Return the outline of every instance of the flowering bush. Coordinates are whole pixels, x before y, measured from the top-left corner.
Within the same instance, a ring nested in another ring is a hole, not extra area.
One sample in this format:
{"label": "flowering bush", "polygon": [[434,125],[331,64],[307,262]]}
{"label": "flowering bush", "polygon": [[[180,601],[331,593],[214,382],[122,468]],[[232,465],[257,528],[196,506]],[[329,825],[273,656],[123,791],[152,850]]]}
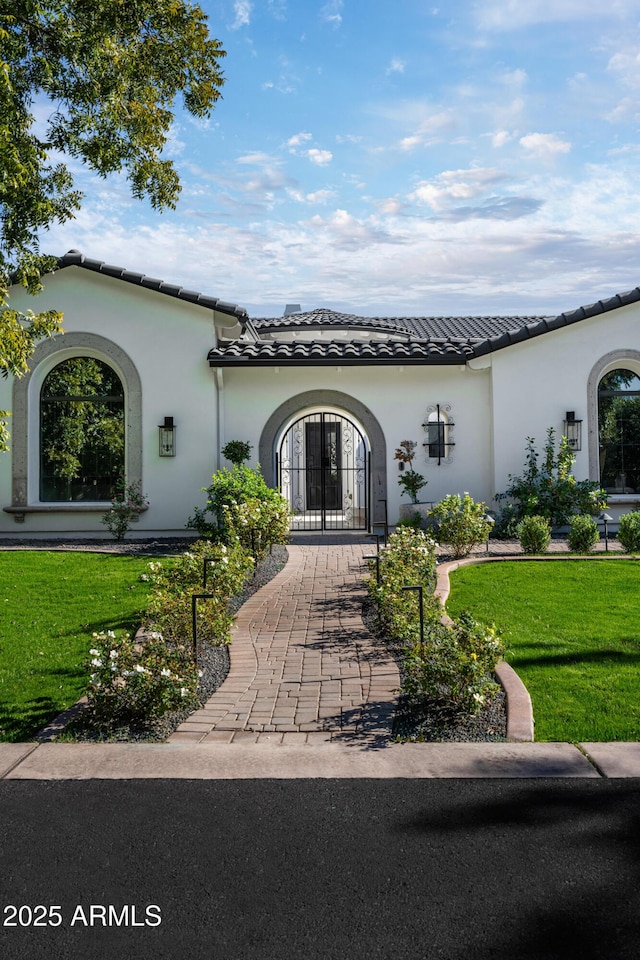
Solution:
{"label": "flowering bush", "polygon": [[[284,517],[288,515],[288,503],[278,490],[269,487],[263,477],[259,466],[252,469],[241,463],[236,463],[231,470],[223,468],[214,474],[210,486],[203,489],[208,495],[206,508],[195,508],[194,515],[187,521],[187,527],[198,531],[199,536],[228,542],[238,536],[238,529],[228,527],[237,514],[239,525],[249,537],[249,547],[251,526],[248,522],[242,524],[241,515],[246,522],[252,513],[257,525],[254,529],[254,542],[259,540],[265,548],[269,545],[266,538],[270,538],[270,543],[286,543],[289,525],[284,523]],[[238,506],[248,501],[259,501],[261,505],[259,514],[249,509],[245,514],[237,513]]]}
{"label": "flowering bush", "polygon": [[437,523],[437,542],[450,545],[456,558],[468,556],[475,544],[487,542],[493,524],[487,518],[487,504],[475,501],[467,492],[463,496],[452,494],[447,496],[429,511],[428,517]]}
{"label": "flowering bush", "polygon": [[385,629],[394,640],[401,643],[414,642],[419,636],[419,625],[416,596],[413,592],[403,590],[403,586],[422,586],[425,618],[437,620],[441,612],[440,604],[433,595],[436,579],[435,542],[422,531],[409,526],[403,526],[396,529],[389,539],[388,547],[379,553],[380,579],[379,585],[373,576],[367,583],[369,592],[376,605],[379,618]]}
{"label": "flowering bush", "polygon": [[[229,600],[240,592],[245,581],[253,569],[253,561],[236,540],[231,545],[199,541],[168,566],[157,560],[149,564],[152,587],[151,596],[144,622],[145,628],[160,632],[166,641],[177,644],[187,642],[192,638],[192,594],[197,593],[214,594],[212,599],[197,601],[197,638],[215,644],[229,644],[233,617],[228,608]],[[203,589],[204,560],[207,560],[207,589]]]}
{"label": "flowering bush", "polygon": [[263,556],[272,544],[286,542],[289,532],[289,507],[285,499],[264,501],[256,498],[249,498],[242,502],[233,501],[223,506],[224,527],[228,538],[235,537],[244,549],[255,558]]}
{"label": "flowering bush", "polygon": [[[495,693],[497,686],[491,675],[503,652],[503,646],[494,628],[481,626],[466,614],[448,624],[442,623],[442,608],[433,594],[436,581],[435,543],[425,534],[410,527],[401,527],[392,534],[387,548],[380,552],[380,585],[373,576],[368,582],[368,590],[376,605],[380,621],[390,638],[403,647],[402,690],[409,695],[430,697],[465,712],[477,713]],[[424,620],[424,641],[420,640],[420,623],[415,593],[402,588],[415,585],[423,586]]]}
{"label": "flowering bush", "polygon": [[105,524],[116,540],[123,540],[133,519],[138,517],[140,513],[149,503],[145,495],[141,493],[141,481],[127,484],[125,479],[118,484],[119,491],[113,499],[110,508],[101,519],[101,523]]}
{"label": "flowering bush", "polygon": [[97,723],[112,725],[140,723],[160,717],[170,711],[186,706],[198,706],[196,692],[199,676],[198,668],[184,645],[170,646],[157,634],[148,635],[144,642],[136,643],[126,631],[118,635],[113,631],[94,634],[94,647],[89,651],[91,659],[86,663],[90,676],[87,694],[90,709]]}
{"label": "flowering bush", "polygon": [[543,554],[547,552],[551,537],[551,526],[550,522],[546,517],[538,516],[527,516],[521,520],[516,529],[516,533],[523,550],[527,554]]}
{"label": "flowering bush", "polygon": [[442,702],[463,713],[478,713],[496,694],[498,686],[492,675],[496,665],[504,653],[503,645],[494,627],[487,627],[477,623],[468,613],[464,613],[450,623],[429,623],[425,641],[415,643],[406,649],[403,670],[402,691],[413,696],[419,695]]}
{"label": "flowering bush", "polygon": [[581,553],[589,553],[600,538],[600,533],[596,522],[592,516],[576,515],[570,519],[570,529],[568,535],[568,544],[571,551]]}

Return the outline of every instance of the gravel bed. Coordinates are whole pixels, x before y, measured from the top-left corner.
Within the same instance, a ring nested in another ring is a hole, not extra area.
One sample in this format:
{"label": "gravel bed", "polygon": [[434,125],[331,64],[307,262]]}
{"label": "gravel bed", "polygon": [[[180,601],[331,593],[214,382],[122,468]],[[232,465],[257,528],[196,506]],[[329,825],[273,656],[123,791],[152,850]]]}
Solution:
{"label": "gravel bed", "polygon": [[[57,739],[66,741],[119,742],[164,742],[176,728],[195,711],[191,709],[172,712],[142,728],[128,726],[98,730],[87,726],[87,715],[82,715],[67,728]],[[222,683],[229,672],[230,658],[228,645],[216,646],[206,643],[199,650],[198,664],[203,673],[198,686],[198,695],[202,706]],[[229,606],[230,611],[235,614],[249,597],[269,581],[285,566],[288,556],[285,546],[274,545],[270,553],[258,565],[254,575],[245,585],[243,591],[231,600]]]}
{"label": "gravel bed", "polygon": [[[507,717],[506,710],[506,695],[501,687],[494,699],[477,715],[459,714],[441,703],[424,698],[413,698],[406,695],[400,695],[392,731],[392,737],[401,741],[448,742],[506,742]],[[391,639],[381,628],[373,602],[367,599],[363,608],[363,621],[372,635],[385,645],[397,662],[401,678],[403,662],[402,647]]]}

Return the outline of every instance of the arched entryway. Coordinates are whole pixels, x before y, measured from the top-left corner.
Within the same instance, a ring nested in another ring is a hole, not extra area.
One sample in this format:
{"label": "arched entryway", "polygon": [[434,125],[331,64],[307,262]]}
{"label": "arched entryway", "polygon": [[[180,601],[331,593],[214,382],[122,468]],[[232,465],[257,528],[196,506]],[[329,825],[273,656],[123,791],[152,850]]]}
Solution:
{"label": "arched entryway", "polygon": [[333,390],[316,390],[297,395],[279,406],[269,418],[262,432],[259,448],[260,461],[266,481],[280,488],[291,504],[292,530],[364,530],[385,519],[386,481],[386,442],[378,421],[366,406],[351,396]]}
{"label": "arched entryway", "polygon": [[370,502],[370,455],[368,438],[362,429],[344,414],[331,410],[318,410],[303,415],[290,424],[282,435],[276,451],[276,475],[279,488],[289,502],[292,530],[366,530],[369,526]]}

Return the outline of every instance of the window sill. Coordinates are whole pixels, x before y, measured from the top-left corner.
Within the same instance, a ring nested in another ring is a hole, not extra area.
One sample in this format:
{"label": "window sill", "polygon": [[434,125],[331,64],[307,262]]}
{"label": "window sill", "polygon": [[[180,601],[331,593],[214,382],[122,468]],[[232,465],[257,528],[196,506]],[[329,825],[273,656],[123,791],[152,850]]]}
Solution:
{"label": "window sill", "polygon": [[[16,505],[4,507],[3,511],[13,516],[16,523],[24,522],[26,514],[82,513],[87,514],[91,513],[104,514],[111,506],[111,501],[89,503],[77,502],[57,502],[28,505]],[[145,505],[138,510],[139,514],[145,512],[149,507]],[[137,522],[138,516],[131,517],[132,522]]]}

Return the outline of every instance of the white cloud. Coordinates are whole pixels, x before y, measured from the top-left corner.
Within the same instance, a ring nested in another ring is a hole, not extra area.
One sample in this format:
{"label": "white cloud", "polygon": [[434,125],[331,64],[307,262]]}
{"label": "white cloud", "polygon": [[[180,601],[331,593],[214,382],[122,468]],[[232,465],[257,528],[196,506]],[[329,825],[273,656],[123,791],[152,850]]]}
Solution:
{"label": "white cloud", "polygon": [[488,188],[504,180],[506,176],[493,168],[474,168],[466,170],[444,171],[431,181],[424,180],[420,181],[409,195],[410,200],[425,203],[435,211],[440,212],[451,203],[468,200],[481,196],[486,192]]}
{"label": "white cloud", "polygon": [[268,7],[269,11],[274,18],[280,20],[286,20],[287,9],[286,0],[268,0]]}
{"label": "white cloud", "polygon": [[399,143],[400,148],[404,151],[412,150],[419,146],[431,144],[442,138],[446,134],[450,135],[456,132],[458,128],[458,123],[451,109],[447,109],[431,114],[423,119],[414,133],[401,139]]}
{"label": "white cloud", "polygon": [[342,18],[343,0],[329,0],[321,10],[320,15],[321,20],[337,28],[341,26],[342,22]]}
{"label": "white cloud", "polygon": [[497,149],[503,147],[511,138],[511,134],[504,130],[500,130],[493,134],[492,139],[492,146]]}
{"label": "white cloud", "polygon": [[322,166],[327,165],[333,160],[333,154],[328,150],[323,150],[316,148],[312,148],[304,152],[304,153],[312,163]]}
{"label": "white cloud", "polygon": [[638,12],[639,8],[638,0],[611,0],[606,5],[600,0],[485,0],[477,5],[477,20],[480,27],[486,30],[507,31],[544,23],[583,21],[587,19],[597,19],[610,20],[612,16],[626,17]]}
{"label": "white cloud", "polygon": [[249,0],[235,0],[234,5],[235,19],[230,29],[236,30],[249,25],[251,20],[252,4]]}
{"label": "white cloud", "polygon": [[312,139],[312,133],[302,132],[301,133],[294,135],[287,140],[287,145],[292,152],[304,142],[308,141]]}
{"label": "white cloud", "polygon": [[632,48],[619,51],[611,57],[607,66],[607,70],[616,76],[624,85],[633,89],[640,87],[640,51],[637,46]]}
{"label": "white cloud", "polygon": [[406,65],[405,61],[401,60],[397,58],[393,58],[390,63],[386,70],[386,74],[390,75],[394,73],[404,73]]}
{"label": "white cloud", "polygon": [[554,134],[531,133],[520,138],[519,142],[524,149],[533,157],[539,160],[546,161],[556,158],[560,154],[565,154],[570,152],[571,148],[571,144],[567,141],[562,140]]}

